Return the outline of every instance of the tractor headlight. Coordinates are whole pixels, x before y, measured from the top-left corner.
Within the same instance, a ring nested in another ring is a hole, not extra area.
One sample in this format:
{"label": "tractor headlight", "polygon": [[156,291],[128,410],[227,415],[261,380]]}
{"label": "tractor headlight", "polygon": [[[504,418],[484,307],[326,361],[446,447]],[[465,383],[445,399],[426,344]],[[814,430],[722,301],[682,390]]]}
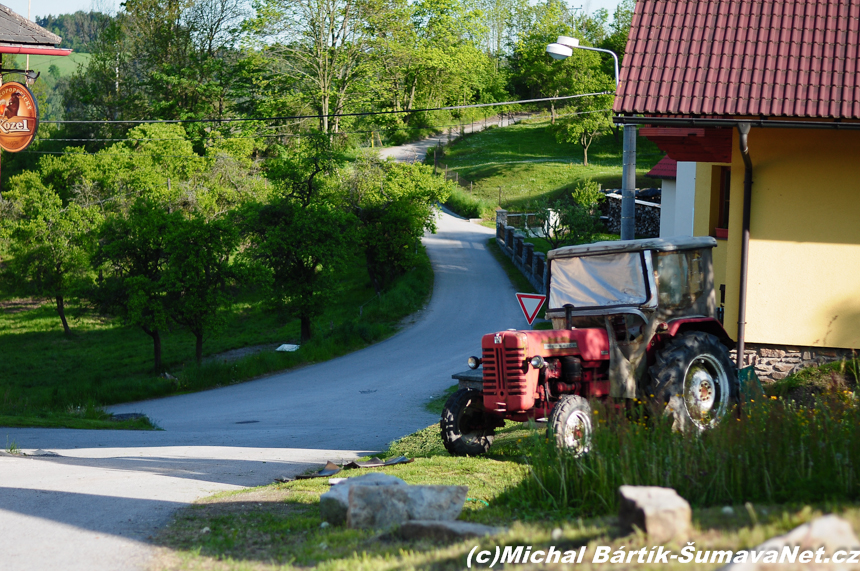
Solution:
{"label": "tractor headlight", "polygon": [[474,356],[470,356],[467,362],[470,369],[476,369],[482,364],[482,360],[479,358]]}
{"label": "tractor headlight", "polygon": [[542,357],[540,356],[536,356],[531,359],[530,363],[533,368],[540,369],[544,367],[545,367],[546,363]]}

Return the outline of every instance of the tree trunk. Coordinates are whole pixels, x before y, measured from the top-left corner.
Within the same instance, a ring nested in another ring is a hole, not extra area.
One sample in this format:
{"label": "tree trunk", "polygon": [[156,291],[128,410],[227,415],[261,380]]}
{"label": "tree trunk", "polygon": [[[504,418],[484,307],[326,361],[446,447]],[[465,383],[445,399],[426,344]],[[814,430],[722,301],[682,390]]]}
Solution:
{"label": "tree trunk", "polygon": [[300,339],[300,343],[305,343],[310,340],[311,336],[311,321],[310,316],[303,314],[300,317],[301,328]]}
{"label": "tree trunk", "polygon": [[203,346],[203,337],[202,333],[195,333],[196,343],[195,352],[195,356],[196,362],[198,366],[202,364]]}
{"label": "tree trunk", "polygon": [[554,101],[552,102],[551,103],[551,124],[553,125],[555,124],[556,116]]}
{"label": "tree trunk", "polygon": [[142,327],[143,331],[152,338],[153,342],[154,356],[154,369],[156,374],[161,373],[162,369],[162,348],[161,343],[160,332],[157,328],[151,330],[145,327]]}
{"label": "tree trunk", "polygon": [[71,333],[65,314],[64,307],[64,299],[62,295],[56,295],[56,308],[62,323],[65,335],[70,335]]}

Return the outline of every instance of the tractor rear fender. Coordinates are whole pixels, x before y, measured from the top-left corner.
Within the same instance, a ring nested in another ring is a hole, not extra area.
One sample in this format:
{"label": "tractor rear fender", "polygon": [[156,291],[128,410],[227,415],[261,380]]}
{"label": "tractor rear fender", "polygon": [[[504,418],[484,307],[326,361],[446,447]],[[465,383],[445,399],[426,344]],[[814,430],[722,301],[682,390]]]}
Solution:
{"label": "tractor rear fender", "polygon": [[679,318],[666,322],[665,328],[661,325],[658,329],[658,334],[667,335],[670,339],[689,331],[702,331],[716,336],[724,346],[725,345],[730,351],[736,347],[736,343],[732,340],[719,321],[710,317],[700,317],[694,318]]}

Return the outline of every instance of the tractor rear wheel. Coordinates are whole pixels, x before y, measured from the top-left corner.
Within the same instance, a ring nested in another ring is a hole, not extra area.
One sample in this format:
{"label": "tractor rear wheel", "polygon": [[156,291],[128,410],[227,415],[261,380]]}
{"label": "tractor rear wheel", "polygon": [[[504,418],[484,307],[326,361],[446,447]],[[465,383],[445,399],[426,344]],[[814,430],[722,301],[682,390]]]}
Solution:
{"label": "tractor rear wheel", "polygon": [[548,433],[554,434],[558,447],[568,449],[577,456],[587,453],[590,449],[592,432],[592,412],[588,401],[583,397],[576,395],[564,395],[554,406],[549,419]]}
{"label": "tractor rear wheel", "polygon": [[450,454],[457,456],[473,456],[486,453],[492,444],[495,432],[492,422],[488,419],[484,409],[482,393],[473,389],[460,389],[449,397],[444,406],[440,422],[441,434],[444,445]]}
{"label": "tractor rear wheel", "polygon": [[728,349],[714,335],[694,330],[676,337],[657,355],[656,362],[649,370],[651,383],[648,389],[649,394],[659,413],[673,417],[673,428],[685,432],[702,431],[716,426],[729,410],[731,404],[737,402],[739,393],[738,377],[736,367],[729,357]]}

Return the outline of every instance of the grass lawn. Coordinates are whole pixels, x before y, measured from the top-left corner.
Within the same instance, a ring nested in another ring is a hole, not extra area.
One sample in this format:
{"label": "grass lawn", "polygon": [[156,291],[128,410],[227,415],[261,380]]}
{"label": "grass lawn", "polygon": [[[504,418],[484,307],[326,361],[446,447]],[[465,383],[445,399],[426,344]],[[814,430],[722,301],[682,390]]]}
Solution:
{"label": "grass lawn", "polygon": [[[337,294],[325,313],[314,321],[315,337],[295,353],[275,353],[274,348],[283,343],[299,343],[299,320],[268,310],[253,292],[246,292],[228,313],[224,329],[204,341],[204,366],[194,364],[194,336],[180,329],[166,332],[162,339],[164,365],[174,379],[154,375],[152,341],[140,328],[127,326],[74,305],[67,309],[73,334],[65,336],[52,303],[40,300],[0,299],[0,410],[0,426],[61,426],[72,427],[147,428],[139,423],[113,423],[100,406],[204,389],[234,383],[303,363],[329,359],[387,337],[398,329],[400,320],[423,306],[431,293],[433,274],[427,258],[380,298],[373,292],[362,258],[356,257],[341,281]],[[250,347],[261,349],[237,359],[225,352]]]}
{"label": "grass lawn", "polygon": [[[320,525],[319,496],[329,488],[326,478],[278,484],[210,497],[179,513],[171,525],[153,539],[160,546],[152,570],[263,570],[312,568],[321,570],[388,569],[464,569],[469,552],[477,545],[492,552],[496,546],[532,546],[533,550],[577,550],[586,545],[583,567],[597,570],[603,566],[589,563],[598,545],[630,550],[654,546],[645,535],[621,533],[611,510],[589,515],[571,506],[561,507],[534,501],[522,491],[534,485],[532,466],[549,448],[542,430],[510,422],[500,432],[487,457],[455,458],[444,452],[436,424],[393,443],[383,457],[403,455],[416,458],[415,463],[385,468],[384,472],[412,484],[467,485],[470,491],[460,520],[506,527],[507,531],[493,538],[442,543],[392,539],[375,532]],[[693,505],[693,531],[691,539],[699,550],[746,550],[825,513],[838,513],[860,530],[860,508],[843,500],[816,503],[728,502],[706,505],[688,497]],[[659,564],[636,564],[635,569],[691,568],[678,562],[675,566]],[[381,469],[345,471],[338,476],[356,476]],[[686,544],[673,542],[665,545],[676,554]],[[718,563],[694,568],[717,569]],[[545,567],[523,565],[523,570]]]}
{"label": "grass lawn", "polygon": [[[59,71],[61,76],[68,77],[77,71],[79,65],[86,66],[91,56],[89,53],[73,53],[67,56],[30,55],[30,68],[47,76],[50,65],[56,65]],[[18,56],[23,67],[25,56]]]}
{"label": "grass lawn", "polygon": [[[605,188],[620,188],[622,171],[622,146],[611,133],[598,137],[590,147],[588,167],[583,165],[582,148],[578,145],[557,143],[551,131],[548,120],[537,120],[500,128],[494,127],[459,139],[446,148],[445,156],[439,161],[448,167],[449,172],[457,172],[462,180],[473,182],[471,196],[474,200],[516,211],[526,210],[539,198],[554,198],[573,188],[578,180],[593,179]],[[651,187],[659,182],[644,176],[665,154],[643,136],[637,139],[637,187]]]}

